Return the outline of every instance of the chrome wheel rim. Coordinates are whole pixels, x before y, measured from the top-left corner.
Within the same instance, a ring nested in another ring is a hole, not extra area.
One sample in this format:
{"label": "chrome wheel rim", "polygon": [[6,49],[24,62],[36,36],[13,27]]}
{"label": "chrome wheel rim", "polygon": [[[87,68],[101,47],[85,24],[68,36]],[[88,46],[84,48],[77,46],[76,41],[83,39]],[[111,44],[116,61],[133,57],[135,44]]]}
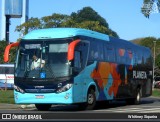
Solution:
{"label": "chrome wheel rim", "polygon": [[137,102],[141,101],[140,100],[140,93],[138,93],[137,96]]}
{"label": "chrome wheel rim", "polygon": [[89,94],[88,97],[88,104],[93,104],[94,100],[93,94]]}

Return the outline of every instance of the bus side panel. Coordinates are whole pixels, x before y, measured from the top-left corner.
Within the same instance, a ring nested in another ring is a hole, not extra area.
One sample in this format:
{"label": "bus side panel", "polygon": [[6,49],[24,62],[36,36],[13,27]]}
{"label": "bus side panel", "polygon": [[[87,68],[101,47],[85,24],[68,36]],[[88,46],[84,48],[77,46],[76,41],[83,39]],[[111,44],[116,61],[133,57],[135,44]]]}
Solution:
{"label": "bus side panel", "polygon": [[147,97],[151,95],[152,93],[152,82],[151,77],[149,80],[149,77],[144,85],[143,84],[142,91],[142,97]]}
{"label": "bus side panel", "polygon": [[[136,91],[138,87],[139,88],[141,89],[141,97],[147,97],[151,95],[152,93],[152,81],[153,83],[152,79],[153,75],[152,77],[152,69],[146,69],[142,68],[134,67],[132,71],[127,74],[129,74],[128,77],[128,81],[129,79],[128,83],[130,86],[130,88],[133,92],[134,94],[134,91],[136,95]],[[133,96],[135,94],[131,95]]]}
{"label": "bus side panel", "polygon": [[[132,70],[132,67],[130,66],[126,66],[124,72],[125,70],[125,80],[123,81],[119,72],[118,64],[114,63],[104,62],[94,62],[94,64],[87,66],[79,75],[74,78],[74,85],[73,98],[74,103],[85,102],[86,102],[87,98],[87,94],[88,90],[91,85],[95,85],[96,89],[96,96],[98,101],[107,100],[112,100],[117,97],[117,93],[118,94],[122,94],[123,98],[123,91],[120,91],[119,89],[122,83],[127,84],[127,70]],[[117,92],[119,91],[119,93]]]}
{"label": "bus side panel", "polygon": [[94,63],[88,66],[82,71],[74,78],[73,94],[73,99],[74,103],[86,102],[87,98],[87,95],[86,95],[88,91],[88,89],[91,84],[95,84],[94,80],[92,79],[90,75],[95,68],[97,63],[96,60]]}
{"label": "bus side panel", "polygon": [[[152,92],[152,82],[150,72],[150,70],[141,69],[142,71],[142,72],[146,73],[146,76],[147,78],[142,77],[141,79],[136,79],[135,77],[142,76],[137,74],[134,78],[133,72],[135,72],[135,67],[134,67],[131,65],[124,65],[123,68],[123,70],[122,67],[119,67],[119,64],[106,62],[99,62],[96,67],[91,74],[91,76],[94,80],[97,85],[98,91],[99,93],[98,100],[111,100],[115,98],[120,98],[124,99],[126,98],[135,97],[137,92],[137,88],[140,87],[142,91],[142,97],[150,96]],[[125,71],[122,74],[122,70]],[[139,72],[138,70],[137,72]]]}
{"label": "bus side panel", "polygon": [[113,100],[113,99],[117,94],[118,89],[120,84],[121,84],[122,80],[121,81],[120,75],[117,70],[117,64],[113,63],[103,62],[99,62],[96,67],[91,74],[91,76],[98,85],[97,85],[99,93],[98,100]]}
{"label": "bus side panel", "polygon": [[120,77],[120,75],[117,70],[117,67],[118,65],[114,63],[102,62],[94,62],[94,64],[87,66],[79,75],[74,78],[74,88],[73,95],[74,103],[82,102],[86,102],[87,98],[87,94],[88,90],[91,85],[95,85],[96,89],[96,96],[98,101],[105,100],[113,100],[116,96],[120,85],[122,81]]}
{"label": "bus side panel", "polygon": [[[96,90],[97,100],[101,101],[102,100],[112,100],[115,98],[126,98],[135,97],[138,85],[140,85],[141,88],[142,86],[142,96],[149,96],[151,93],[151,88],[148,87],[150,87],[152,82],[144,79],[134,79],[133,76],[133,72],[135,69],[132,64],[130,65],[124,65],[123,67],[118,64],[114,63],[106,62],[98,62],[96,63],[95,63],[86,67],[79,75],[75,77],[74,82],[74,84],[79,84],[78,86],[74,85],[74,102],[85,102],[89,86],[93,83],[94,84],[96,84]],[[148,77],[149,71],[144,70],[147,74],[147,78]],[[122,70],[124,71],[122,74]]]}

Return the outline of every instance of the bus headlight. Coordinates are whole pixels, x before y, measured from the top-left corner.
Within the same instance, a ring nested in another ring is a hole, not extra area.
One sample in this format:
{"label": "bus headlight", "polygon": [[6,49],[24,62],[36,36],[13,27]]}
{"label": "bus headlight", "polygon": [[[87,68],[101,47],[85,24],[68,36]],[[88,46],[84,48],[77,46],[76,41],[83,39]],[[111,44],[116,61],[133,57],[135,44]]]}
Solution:
{"label": "bus headlight", "polygon": [[14,86],[14,90],[18,92],[25,93],[23,89],[22,91],[22,89],[15,85]]}
{"label": "bus headlight", "polygon": [[57,90],[57,94],[58,93],[64,92],[68,90],[72,87],[72,84],[67,84],[63,86]]}

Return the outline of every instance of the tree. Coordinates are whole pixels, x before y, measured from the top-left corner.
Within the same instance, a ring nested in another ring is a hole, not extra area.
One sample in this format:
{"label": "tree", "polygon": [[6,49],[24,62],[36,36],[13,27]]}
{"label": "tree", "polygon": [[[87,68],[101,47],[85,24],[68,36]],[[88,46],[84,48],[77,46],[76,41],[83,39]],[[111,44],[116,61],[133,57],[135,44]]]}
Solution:
{"label": "tree", "polygon": [[106,20],[102,17],[95,11],[90,7],[84,7],[84,8],[78,11],[76,14],[74,11],[71,15],[71,17],[75,23],[79,23],[79,27],[81,27],[86,28],[91,30],[100,32],[111,36],[119,38],[118,34],[114,31],[110,29],[108,24]]}
{"label": "tree", "polygon": [[154,45],[153,41],[158,40],[156,38],[152,37],[145,37],[147,38],[143,38],[139,43],[140,45],[148,47],[153,51]]}
{"label": "tree", "polygon": [[43,17],[39,20],[41,20],[41,27],[44,28],[48,28],[61,27],[61,25],[62,23],[67,21],[67,19],[68,21],[70,17],[68,15],[60,14],[55,14],[57,13],[50,15],[52,16],[47,16]]}
{"label": "tree", "polygon": [[152,12],[156,12],[154,11],[159,12],[160,12],[160,0],[143,0],[143,5],[141,9],[142,15],[143,13],[145,17],[149,18],[149,17],[151,13]]}
{"label": "tree", "polygon": [[90,29],[91,30],[100,32],[106,34],[111,35],[109,36],[119,37],[117,33],[109,28],[108,24],[104,18],[102,17],[95,11],[92,8],[88,7],[84,7],[83,9],[78,11],[77,13],[75,12],[74,11],[71,15],[59,14],[55,13],[50,16],[45,16],[39,19],[37,18],[32,18],[30,19],[26,22],[21,25],[16,27],[16,31],[17,31],[24,35],[27,33],[26,29],[28,29],[28,33],[29,32],[36,29],[42,28],[46,28],[63,27],[70,27]]}
{"label": "tree", "polygon": [[16,27],[15,31],[19,32],[23,35],[24,35],[33,30],[37,29],[42,28],[41,22],[40,19],[31,17],[27,22],[23,23],[23,24]]}
{"label": "tree", "polygon": [[84,7],[83,9],[78,11],[77,13],[73,12],[71,15],[71,16],[74,20],[75,22],[80,23],[84,21],[98,21],[100,25],[101,25],[107,28],[109,27],[108,24],[104,18],[102,17],[95,11],[90,7]]}

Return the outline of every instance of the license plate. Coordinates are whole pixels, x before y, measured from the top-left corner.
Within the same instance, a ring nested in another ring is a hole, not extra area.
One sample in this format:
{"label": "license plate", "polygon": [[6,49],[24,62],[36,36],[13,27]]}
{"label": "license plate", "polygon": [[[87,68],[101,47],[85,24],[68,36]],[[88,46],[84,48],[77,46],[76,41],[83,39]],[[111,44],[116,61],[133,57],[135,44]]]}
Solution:
{"label": "license plate", "polygon": [[35,95],[36,99],[44,99],[44,95]]}

